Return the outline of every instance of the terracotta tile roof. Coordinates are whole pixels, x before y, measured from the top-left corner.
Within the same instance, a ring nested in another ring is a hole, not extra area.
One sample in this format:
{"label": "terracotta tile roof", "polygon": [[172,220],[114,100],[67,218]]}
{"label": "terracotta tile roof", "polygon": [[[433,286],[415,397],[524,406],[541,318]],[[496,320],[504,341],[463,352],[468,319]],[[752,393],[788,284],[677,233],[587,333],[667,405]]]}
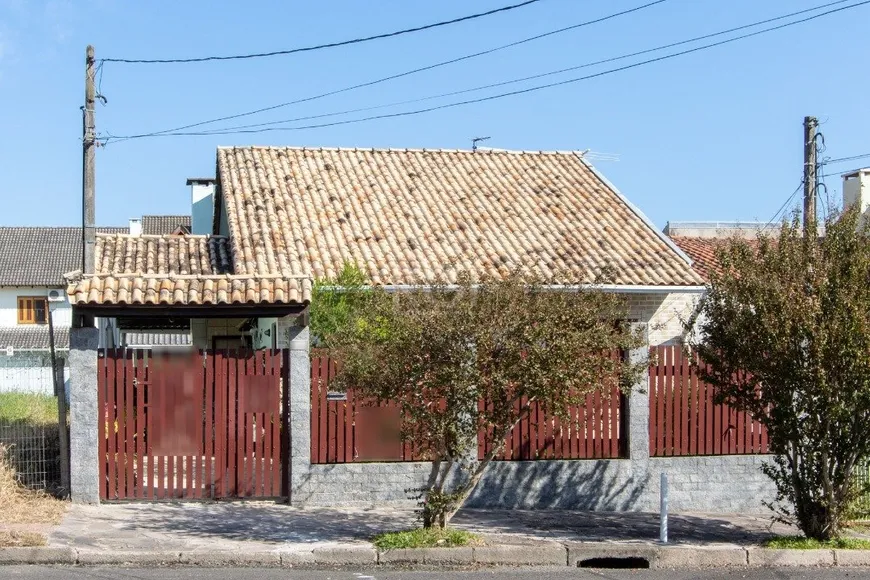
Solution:
{"label": "terracotta tile roof", "polygon": [[297,303],[310,300],[310,280],[278,275],[234,275],[227,238],[217,236],[184,236],[168,235],[158,236],[98,235],[95,252],[95,275],[86,277],[74,276],[68,289],[72,304],[115,304],[214,305],[221,304]]}
{"label": "terracotta tile roof", "polygon": [[[64,286],[63,274],[80,267],[82,262],[82,230],[78,227],[0,227],[0,286],[47,286],[60,288]],[[127,232],[127,228],[101,228],[97,231],[107,231],[112,233]]]}
{"label": "terracotta tile roof", "polygon": [[236,273],[305,273],[317,278],[333,278],[347,260],[357,263],[375,284],[410,284],[442,277],[453,281],[458,270],[498,276],[520,266],[548,279],[565,272],[561,283],[591,283],[604,268],[612,267],[619,285],[700,285],[702,280],[675,247],[576,153],[550,152],[336,149],[275,147],[218,148],[220,210],[226,211]]}
{"label": "terracotta tile roof", "polygon": [[711,273],[722,273],[721,266],[716,256],[716,249],[728,240],[720,238],[684,237],[672,237],[672,239],[683,252],[687,254],[693,261],[692,266],[705,281],[710,281]]}

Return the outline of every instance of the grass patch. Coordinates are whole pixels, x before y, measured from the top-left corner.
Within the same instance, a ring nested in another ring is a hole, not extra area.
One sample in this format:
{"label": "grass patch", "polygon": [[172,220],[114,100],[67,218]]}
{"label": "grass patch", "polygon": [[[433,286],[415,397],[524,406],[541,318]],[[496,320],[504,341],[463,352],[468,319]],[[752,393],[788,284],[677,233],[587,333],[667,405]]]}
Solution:
{"label": "grass patch", "polygon": [[46,545],[46,539],[44,535],[35,532],[13,531],[4,531],[0,530],[0,548],[5,547],[37,547]]}
{"label": "grass patch", "polygon": [[0,444],[0,523],[13,524],[59,524],[68,504],[41,491],[31,491],[20,484],[12,467],[7,459],[7,451],[4,446]]}
{"label": "grass patch", "polygon": [[870,550],[870,540],[861,538],[853,538],[845,537],[837,538],[826,541],[820,541],[799,536],[782,536],[766,540],[764,546],[768,548],[805,550],[806,549],[835,549],[858,550]]}
{"label": "grass patch", "polygon": [[408,548],[453,547],[472,545],[480,545],[482,541],[480,537],[470,532],[449,528],[443,529],[437,528],[418,528],[406,531],[382,533],[373,539],[374,545],[381,550],[403,549]]}
{"label": "grass patch", "polygon": [[54,396],[30,393],[9,392],[0,394],[0,422],[11,423],[21,422],[36,425],[58,424],[58,415],[57,400]]}

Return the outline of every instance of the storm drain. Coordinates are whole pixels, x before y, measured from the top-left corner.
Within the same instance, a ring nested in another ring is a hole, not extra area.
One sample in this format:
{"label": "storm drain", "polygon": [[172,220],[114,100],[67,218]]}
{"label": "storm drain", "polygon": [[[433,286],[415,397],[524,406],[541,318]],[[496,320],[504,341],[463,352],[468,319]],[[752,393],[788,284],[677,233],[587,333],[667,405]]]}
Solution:
{"label": "storm drain", "polygon": [[646,569],[650,568],[650,563],[646,558],[640,557],[599,557],[597,558],[591,558],[578,561],[578,567],[583,568],[620,569]]}

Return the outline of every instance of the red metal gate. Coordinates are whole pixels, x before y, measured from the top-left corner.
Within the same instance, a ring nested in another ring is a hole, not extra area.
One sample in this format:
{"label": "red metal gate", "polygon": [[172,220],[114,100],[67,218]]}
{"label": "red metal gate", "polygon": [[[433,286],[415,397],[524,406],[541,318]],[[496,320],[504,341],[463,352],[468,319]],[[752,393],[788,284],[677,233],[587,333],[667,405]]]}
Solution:
{"label": "red metal gate", "polygon": [[131,349],[108,349],[99,352],[98,401],[101,414],[99,441],[101,496],[103,500],[160,500],[286,497],[286,483],[283,474],[288,450],[287,429],[283,429],[283,417],[288,416],[285,371],[287,365],[281,351],[201,351],[182,355]]}

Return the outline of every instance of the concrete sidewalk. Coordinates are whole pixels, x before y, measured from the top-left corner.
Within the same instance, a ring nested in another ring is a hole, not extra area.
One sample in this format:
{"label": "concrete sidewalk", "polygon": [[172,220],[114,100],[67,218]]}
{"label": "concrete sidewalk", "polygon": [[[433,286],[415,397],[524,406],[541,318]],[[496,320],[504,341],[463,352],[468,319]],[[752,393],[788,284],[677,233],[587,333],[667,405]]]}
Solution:
{"label": "concrete sidewalk", "polygon": [[171,503],[111,504],[95,507],[73,505],[61,524],[50,533],[47,548],[10,548],[0,550],[0,563],[112,564],[221,566],[226,565],[270,566],[446,565],[455,566],[494,565],[561,565],[576,566],[606,558],[633,558],[652,567],[791,566],[832,566],[842,562],[852,565],[870,565],[870,552],[844,552],[829,550],[789,551],[759,549],[755,546],[774,533],[795,533],[782,527],[770,529],[768,516],[734,515],[677,514],[670,516],[671,545],[658,545],[658,519],[656,514],[553,511],[462,510],[453,525],[483,535],[485,545],[472,547],[377,551],[369,540],[378,533],[408,528],[415,524],[413,510],[377,509],[301,509],[268,502],[237,502],[233,503]]}
{"label": "concrete sidewalk", "polygon": [[[49,536],[49,546],[107,550],[206,550],[216,551],[257,550],[323,545],[348,544],[367,545],[369,540],[379,533],[409,528],[416,524],[413,510],[298,508],[267,502],[234,502],[230,503],[168,503],[108,504],[97,507],[74,505],[57,528]],[[658,541],[658,514],[640,513],[576,512],[553,510],[468,510],[461,511],[453,521],[453,526],[483,535],[488,544],[530,544],[552,542],[593,542],[641,543]],[[769,517],[743,515],[673,514],[670,518],[670,540],[676,544],[707,545],[725,544],[738,545],[758,544],[773,533],[790,533],[781,525],[771,531]]]}

